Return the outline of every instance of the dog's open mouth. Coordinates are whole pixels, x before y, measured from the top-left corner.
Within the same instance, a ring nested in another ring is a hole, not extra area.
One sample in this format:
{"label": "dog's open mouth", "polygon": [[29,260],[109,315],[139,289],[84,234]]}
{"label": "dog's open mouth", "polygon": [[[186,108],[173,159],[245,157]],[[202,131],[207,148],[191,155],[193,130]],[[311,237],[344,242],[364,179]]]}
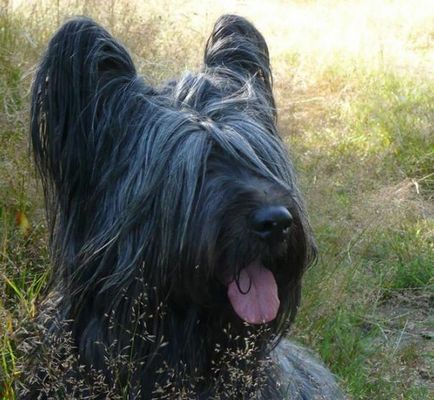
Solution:
{"label": "dog's open mouth", "polygon": [[234,279],[228,283],[228,297],[234,310],[241,319],[250,324],[260,324],[269,322],[275,319],[280,305],[277,284],[273,274],[270,270],[265,267],[258,261],[254,261],[240,271],[239,279]]}

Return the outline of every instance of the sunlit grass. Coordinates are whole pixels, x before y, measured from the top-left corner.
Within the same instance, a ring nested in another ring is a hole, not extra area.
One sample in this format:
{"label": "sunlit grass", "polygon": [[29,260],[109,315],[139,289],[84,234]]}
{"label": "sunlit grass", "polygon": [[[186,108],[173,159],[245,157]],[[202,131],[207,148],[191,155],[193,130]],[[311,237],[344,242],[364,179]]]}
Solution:
{"label": "sunlit grass", "polygon": [[[318,350],[354,399],[429,399],[429,380],[426,376],[432,340],[427,339],[429,299],[433,290],[434,238],[434,9],[430,0],[349,1],[219,1],[215,2],[183,1],[108,1],[0,1],[0,204],[0,398],[14,398],[12,384],[18,373],[15,337],[23,322],[34,316],[49,273],[40,189],[36,185],[27,149],[28,95],[32,72],[49,37],[65,18],[78,14],[90,15],[123,40],[132,53],[140,71],[152,82],[157,83],[200,65],[205,41],[215,19],[222,13],[235,12],[250,18],[265,36],[270,47],[281,131],[293,154],[307,200],[320,251],[319,263],[306,274],[302,307],[293,331],[294,338]],[[20,222],[24,214],[30,227]]]}

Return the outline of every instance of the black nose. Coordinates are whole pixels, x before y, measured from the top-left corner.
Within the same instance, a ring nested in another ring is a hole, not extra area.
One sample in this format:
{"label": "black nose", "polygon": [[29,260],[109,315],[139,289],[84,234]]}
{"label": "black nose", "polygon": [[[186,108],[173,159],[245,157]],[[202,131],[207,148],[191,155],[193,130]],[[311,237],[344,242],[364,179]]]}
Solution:
{"label": "black nose", "polygon": [[274,238],[280,240],[288,233],[293,220],[292,216],[286,207],[281,206],[269,206],[258,209],[252,214],[252,228],[256,235],[264,239],[269,239]]}

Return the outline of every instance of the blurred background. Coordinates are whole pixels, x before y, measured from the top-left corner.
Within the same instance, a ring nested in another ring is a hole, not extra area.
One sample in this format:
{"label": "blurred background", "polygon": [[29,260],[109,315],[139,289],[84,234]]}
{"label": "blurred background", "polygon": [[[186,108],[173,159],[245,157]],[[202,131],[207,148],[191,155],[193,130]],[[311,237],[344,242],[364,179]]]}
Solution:
{"label": "blurred background", "polygon": [[129,48],[141,74],[155,84],[201,66],[205,42],[217,17],[224,13],[237,13],[250,19],[265,36],[270,49],[278,108],[280,131],[294,158],[320,250],[319,262],[305,275],[302,306],[291,334],[292,339],[314,349],[337,375],[352,399],[434,399],[434,36],[434,6],[431,0],[392,0],[206,1],[72,0],[16,1],[0,0],[0,399],[14,399],[13,382],[20,375],[17,333],[35,316],[50,274],[41,187],[37,182],[28,147],[29,92],[35,67],[51,35],[66,18],[75,15],[88,15],[101,23]]}

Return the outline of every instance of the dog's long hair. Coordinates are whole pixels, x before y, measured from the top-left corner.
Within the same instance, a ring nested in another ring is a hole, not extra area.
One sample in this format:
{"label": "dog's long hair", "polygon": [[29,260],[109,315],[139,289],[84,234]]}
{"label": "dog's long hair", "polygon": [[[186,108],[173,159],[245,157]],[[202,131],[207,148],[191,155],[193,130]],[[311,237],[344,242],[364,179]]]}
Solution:
{"label": "dog's long hair", "polygon": [[[287,332],[299,304],[302,273],[315,257],[315,245],[287,151],[278,133],[268,50],[264,38],[249,22],[239,16],[225,15],[218,20],[206,45],[203,68],[197,74],[188,74],[159,88],[150,87],[137,73],[132,60],[125,48],[100,26],[85,18],[76,18],[66,23],[53,37],[39,67],[34,83],[31,112],[31,140],[37,166],[43,181],[50,232],[53,264],[53,288],[59,295],[58,318],[67,322],[81,363],[104,372],[107,381],[119,380],[145,398],[156,395],[156,384],[163,386],[169,370],[196,382],[196,395],[205,397],[217,394],[213,372],[226,376],[216,365],[223,356],[215,348],[238,349],[247,337],[253,337],[255,362],[264,358]],[[234,280],[240,288],[242,269],[256,260],[272,272],[277,283],[280,304],[276,318],[264,325],[248,325],[233,309],[227,295],[228,281]],[[253,211],[269,204],[285,206],[292,216],[291,228],[283,243],[265,243],[253,236],[247,222]],[[124,355],[136,366],[134,371],[111,371],[107,359]],[[240,383],[238,394],[227,398],[249,398]],[[247,361],[236,360],[248,374]]]}

